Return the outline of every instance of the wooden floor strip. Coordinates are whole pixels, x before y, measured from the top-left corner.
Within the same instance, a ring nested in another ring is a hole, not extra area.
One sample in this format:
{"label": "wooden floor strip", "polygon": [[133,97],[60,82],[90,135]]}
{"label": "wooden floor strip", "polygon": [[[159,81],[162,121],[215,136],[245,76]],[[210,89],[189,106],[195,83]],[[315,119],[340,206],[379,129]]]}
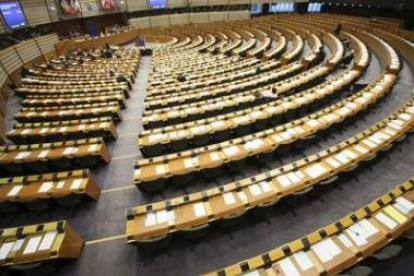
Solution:
{"label": "wooden floor strip", "polygon": [[136,186],[134,185],[128,185],[124,186],[110,189],[102,190],[101,193],[109,193],[122,191],[136,188]]}
{"label": "wooden floor strip", "polygon": [[87,241],[86,240],[85,245],[89,245],[98,244],[111,241],[122,239],[126,239],[126,235],[124,234],[120,235],[118,235],[104,238],[95,240]]}

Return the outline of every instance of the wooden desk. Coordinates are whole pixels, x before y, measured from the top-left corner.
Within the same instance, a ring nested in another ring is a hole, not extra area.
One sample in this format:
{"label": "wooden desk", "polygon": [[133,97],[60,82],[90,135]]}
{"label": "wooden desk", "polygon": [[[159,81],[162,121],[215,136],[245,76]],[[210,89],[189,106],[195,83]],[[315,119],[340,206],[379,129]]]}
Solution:
{"label": "wooden desk", "polygon": [[79,236],[66,221],[59,221],[55,222],[50,222],[42,224],[32,225],[15,228],[0,229],[0,266],[11,266],[19,264],[23,264],[37,262],[44,262],[56,259],[73,259],[78,258],[81,252],[83,244],[83,240]]}

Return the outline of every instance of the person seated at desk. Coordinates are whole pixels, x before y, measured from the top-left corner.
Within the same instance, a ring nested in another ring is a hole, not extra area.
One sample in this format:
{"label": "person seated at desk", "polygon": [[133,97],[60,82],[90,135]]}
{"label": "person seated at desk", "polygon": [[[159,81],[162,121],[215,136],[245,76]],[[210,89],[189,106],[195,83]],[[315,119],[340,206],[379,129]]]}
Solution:
{"label": "person seated at desk", "polygon": [[123,74],[119,74],[117,78],[117,82],[121,83],[124,82],[128,82],[128,81]]}
{"label": "person seated at desk", "polygon": [[259,96],[264,98],[275,99],[279,97],[277,90],[275,87],[271,87],[273,88],[267,90],[261,91],[259,92]]}
{"label": "person seated at desk", "polygon": [[257,66],[255,70],[256,72],[256,74],[260,74],[262,71],[260,67],[261,66]]}
{"label": "person seated at desk", "polygon": [[342,24],[341,23],[339,24],[338,25],[334,31],[335,35],[339,36],[341,32],[342,28]]}
{"label": "person seated at desk", "polygon": [[21,69],[21,75],[24,79],[25,78],[31,75],[32,74],[31,72],[27,67],[23,66]]}
{"label": "person seated at desk", "polygon": [[105,49],[103,52],[103,57],[106,58],[112,58],[112,52],[109,50]]}
{"label": "person seated at desk", "polygon": [[177,80],[181,82],[185,82],[187,80],[184,74],[180,73],[179,75],[178,73]]}

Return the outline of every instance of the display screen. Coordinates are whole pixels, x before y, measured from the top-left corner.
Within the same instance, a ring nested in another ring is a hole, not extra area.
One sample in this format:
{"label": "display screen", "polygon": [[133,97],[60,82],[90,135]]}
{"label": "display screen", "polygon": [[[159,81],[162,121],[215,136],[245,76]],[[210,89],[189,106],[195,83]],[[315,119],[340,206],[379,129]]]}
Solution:
{"label": "display screen", "polygon": [[118,0],[101,0],[102,9],[106,11],[110,11],[117,10],[120,8],[120,1]]}
{"label": "display screen", "polygon": [[322,6],[324,4],[320,3],[309,3],[308,8],[308,13],[310,13],[321,12]]}
{"label": "display screen", "polygon": [[61,7],[62,14],[67,15],[72,15],[82,13],[82,7],[79,1],[80,0],[59,0],[60,4],[60,9]]}
{"label": "display screen", "polygon": [[3,17],[4,21],[8,27],[8,28],[13,29],[24,27],[26,25],[26,21],[23,12],[19,3],[17,2],[4,2],[0,3],[0,10]]}
{"label": "display screen", "polygon": [[283,12],[294,12],[295,10],[295,3],[278,3],[276,4],[272,4],[270,7],[270,12],[276,13]]}
{"label": "display screen", "polygon": [[150,7],[153,9],[166,8],[166,0],[149,0]]}
{"label": "display screen", "polygon": [[258,14],[262,12],[262,5],[259,3],[253,3],[255,4],[251,4],[251,13],[254,14]]}

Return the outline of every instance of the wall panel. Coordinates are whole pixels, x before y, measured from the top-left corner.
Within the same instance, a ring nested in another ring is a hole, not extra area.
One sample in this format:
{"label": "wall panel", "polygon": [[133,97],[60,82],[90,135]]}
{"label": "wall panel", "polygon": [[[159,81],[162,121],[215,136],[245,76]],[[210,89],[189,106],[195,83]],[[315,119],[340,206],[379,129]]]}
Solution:
{"label": "wall panel", "polygon": [[56,50],[54,45],[59,42],[59,39],[57,35],[56,34],[52,34],[50,35],[42,36],[38,38],[36,38],[37,43],[41,51],[44,53]]}
{"label": "wall panel", "polygon": [[167,3],[167,4],[169,8],[186,7],[188,3],[188,1],[186,0],[168,0]]}
{"label": "wall panel", "polygon": [[59,13],[59,8],[55,0],[45,0],[46,6],[47,4],[47,10],[48,8],[50,18],[52,22],[58,21],[60,20]]}
{"label": "wall panel", "polygon": [[7,29],[3,24],[2,20],[0,20],[0,33],[4,33],[8,30]]}
{"label": "wall panel", "polygon": [[151,16],[150,18],[151,22],[151,26],[153,27],[162,26],[170,26],[169,19],[168,15],[160,15],[158,16]]}
{"label": "wall panel", "polygon": [[229,12],[229,21],[246,20],[250,18],[250,12],[248,11],[235,11],[233,12]]}
{"label": "wall panel", "polygon": [[209,22],[221,22],[228,21],[228,12],[211,12],[209,15]]}
{"label": "wall panel", "polygon": [[26,63],[37,57],[41,55],[41,53],[38,48],[34,40],[27,40],[29,41],[25,41],[14,46],[17,51],[18,51],[19,55],[23,61],[25,63]]}
{"label": "wall panel", "polygon": [[146,28],[151,27],[150,17],[141,17],[141,18],[137,18],[131,19],[129,20],[129,24],[134,26],[138,26],[140,28]]}
{"label": "wall panel", "polygon": [[22,66],[22,63],[19,57],[13,47],[10,47],[0,51],[0,59],[2,63],[9,73],[11,73],[16,70],[21,66]]}
{"label": "wall panel", "polygon": [[209,13],[205,12],[203,13],[190,13],[189,18],[190,23],[205,23],[209,22]]}
{"label": "wall panel", "polygon": [[128,8],[130,12],[142,10],[147,10],[148,8],[147,1],[145,0],[126,0],[127,2]]}
{"label": "wall panel", "polygon": [[26,0],[24,1],[20,1],[21,4],[28,24],[32,26],[49,23],[52,21],[50,17],[44,0]]}
{"label": "wall panel", "polygon": [[209,4],[210,6],[221,5],[229,5],[227,4],[232,3],[232,0],[209,0]]}
{"label": "wall panel", "polygon": [[209,4],[208,5],[209,1],[207,0],[190,0],[188,1],[190,6],[191,7],[204,6],[208,6]]}
{"label": "wall panel", "polygon": [[188,24],[189,22],[189,18],[188,14],[171,14],[170,16],[169,14],[170,20],[170,24],[173,25],[184,24]]}

